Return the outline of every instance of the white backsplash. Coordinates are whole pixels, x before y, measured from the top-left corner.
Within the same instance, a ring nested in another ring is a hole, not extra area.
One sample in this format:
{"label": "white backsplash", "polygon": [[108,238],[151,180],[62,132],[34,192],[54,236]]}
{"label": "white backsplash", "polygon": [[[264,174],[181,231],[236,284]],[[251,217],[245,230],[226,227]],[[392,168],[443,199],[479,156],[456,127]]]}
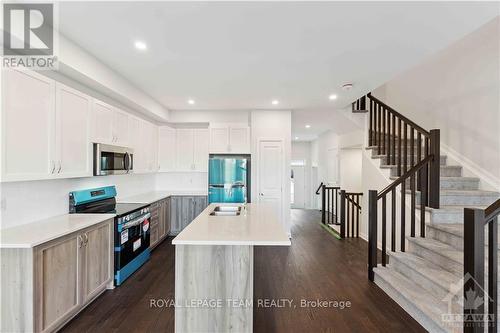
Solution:
{"label": "white backsplash", "polygon": [[156,176],[156,190],[185,190],[206,191],[208,188],[208,172],[184,173],[178,172],[180,173],[158,173]]}
{"label": "white backsplash", "polygon": [[162,173],[160,174],[147,174],[123,175],[69,179],[46,180],[21,182],[0,183],[0,229],[28,223],[57,215],[68,213],[68,195],[70,191],[110,185],[116,185],[118,197],[125,197],[156,190],[207,190],[207,173]]}

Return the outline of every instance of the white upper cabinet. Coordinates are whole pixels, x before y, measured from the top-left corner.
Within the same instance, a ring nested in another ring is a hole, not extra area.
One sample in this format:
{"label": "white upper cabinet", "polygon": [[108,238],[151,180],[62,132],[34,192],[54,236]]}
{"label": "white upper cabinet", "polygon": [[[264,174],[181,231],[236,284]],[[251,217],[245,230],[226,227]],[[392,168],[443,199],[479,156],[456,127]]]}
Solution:
{"label": "white upper cabinet", "polygon": [[130,143],[129,141],[130,146],[133,150],[133,172],[138,173],[145,172],[146,167],[145,166],[146,160],[145,155],[145,151],[143,142],[143,138],[141,130],[142,120],[138,118],[130,116],[129,121],[129,126],[130,134],[129,132]]}
{"label": "white upper cabinet", "polygon": [[151,166],[151,172],[158,172],[160,168],[159,164],[158,149],[159,143],[159,139],[158,126],[154,124],[151,124],[151,138],[150,155],[152,168]]}
{"label": "white upper cabinet", "polygon": [[229,127],[229,151],[232,153],[250,153],[250,130],[248,126],[244,125],[233,125]]}
{"label": "white upper cabinet", "polygon": [[208,171],[209,147],[209,133],[208,129],[193,129],[193,171]]}
{"label": "white upper cabinet", "polygon": [[55,128],[56,148],[56,169],[54,173],[61,178],[92,176],[92,147],[90,141],[90,125],[91,97],[71,88],[56,82],[56,124]]}
{"label": "white upper cabinet", "polygon": [[112,144],[114,141],[113,130],[114,112],[113,107],[101,101],[94,99],[93,102],[93,141],[97,143],[101,143]]}
{"label": "white upper cabinet", "polygon": [[214,125],[210,127],[210,153],[223,153],[229,151],[229,127],[225,125]]}
{"label": "white upper cabinet", "polygon": [[129,142],[129,116],[128,114],[117,109],[115,109],[113,115],[113,120],[112,135],[114,138],[114,144],[121,146],[125,146],[128,147],[130,143]]}
{"label": "white upper cabinet", "polygon": [[176,171],[197,171],[206,172],[208,169],[208,147],[209,137],[207,129],[183,129],[176,129]]}
{"label": "white upper cabinet", "polygon": [[176,165],[176,129],[165,126],[159,126],[159,147],[158,151],[159,167],[159,171],[164,172],[175,171]]}
{"label": "white upper cabinet", "polygon": [[193,129],[177,129],[176,132],[176,166],[176,171],[194,171],[193,160],[194,152],[193,148],[194,142]]}
{"label": "white upper cabinet", "polygon": [[129,139],[129,115],[126,113],[108,104],[94,98],[93,105],[93,141],[99,143],[111,144],[121,146],[127,146],[130,144]]}
{"label": "white upper cabinet", "polygon": [[2,180],[6,181],[57,178],[86,177],[92,175],[92,152],[90,140],[90,126],[91,98],[87,95],[39,74],[31,72],[9,71],[4,71],[3,92],[4,99],[3,110],[3,156]]}
{"label": "white upper cabinet", "polygon": [[55,168],[54,153],[55,139],[54,135],[55,115],[55,81],[33,72],[24,72],[12,70],[3,70],[2,93],[2,181],[43,179],[52,177],[52,172]]}
{"label": "white upper cabinet", "polygon": [[210,129],[210,153],[250,153],[250,132],[249,127],[245,124],[211,124]]}

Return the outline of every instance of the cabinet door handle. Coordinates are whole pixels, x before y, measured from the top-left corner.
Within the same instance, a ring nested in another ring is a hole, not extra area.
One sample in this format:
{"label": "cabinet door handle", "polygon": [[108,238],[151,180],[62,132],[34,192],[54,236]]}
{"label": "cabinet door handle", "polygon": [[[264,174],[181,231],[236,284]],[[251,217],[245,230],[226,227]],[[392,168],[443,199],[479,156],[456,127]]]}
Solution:
{"label": "cabinet door handle", "polygon": [[87,246],[88,242],[88,236],[86,232],[85,235],[84,233],[85,239],[84,246]]}
{"label": "cabinet door handle", "polygon": [[56,166],[55,165],[55,161],[51,160],[52,170],[51,169],[51,173],[52,175],[55,171]]}
{"label": "cabinet door handle", "polygon": [[78,244],[78,248],[81,248],[83,244],[83,240],[81,235],[78,235],[77,240]]}
{"label": "cabinet door handle", "polygon": [[62,163],[63,162],[59,161],[59,167],[57,173],[59,174],[61,171],[62,167]]}

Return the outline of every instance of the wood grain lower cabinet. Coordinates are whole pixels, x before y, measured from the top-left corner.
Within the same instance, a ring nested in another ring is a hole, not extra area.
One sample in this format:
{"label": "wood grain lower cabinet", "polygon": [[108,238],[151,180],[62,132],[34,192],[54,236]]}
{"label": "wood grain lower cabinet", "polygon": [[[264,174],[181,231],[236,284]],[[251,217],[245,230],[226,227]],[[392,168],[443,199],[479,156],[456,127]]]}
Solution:
{"label": "wood grain lower cabinet", "polygon": [[59,238],[33,248],[13,249],[0,249],[0,257],[2,266],[1,275],[1,304],[6,306],[1,306],[1,313],[0,332],[52,332],[57,330],[73,317],[85,306],[106,289],[113,282],[113,229],[114,221],[111,219],[80,231]]}
{"label": "wood grain lower cabinet", "polygon": [[179,233],[197,217],[207,206],[207,196],[170,196],[171,201],[170,208],[170,216],[171,226],[170,235],[176,235]]}
{"label": "wood grain lower cabinet", "polygon": [[113,279],[114,266],[113,259],[109,254],[113,249],[113,244],[114,240],[113,233],[113,224],[106,223],[88,231],[83,235],[84,249],[81,253],[83,267],[82,271],[83,275],[82,287],[82,302],[86,303],[94,298],[105,289],[107,284]]}
{"label": "wood grain lower cabinet", "polygon": [[38,301],[35,305],[35,331],[40,332],[48,332],[53,331],[63,323],[72,317],[81,305],[80,289],[79,285],[82,275],[80,262],[81,252],[83,252],[81,235],[77,234],[71,235],[42,246],[35,250],[35,291]]}
{"label": "wood grain lower cabinet", "polygon": [[151,219],[151,223],[150,248],[153,248],[166,238],[170,230],[170,198],[166,198],[155,202],[152,204],[150,210],[152,215]]}

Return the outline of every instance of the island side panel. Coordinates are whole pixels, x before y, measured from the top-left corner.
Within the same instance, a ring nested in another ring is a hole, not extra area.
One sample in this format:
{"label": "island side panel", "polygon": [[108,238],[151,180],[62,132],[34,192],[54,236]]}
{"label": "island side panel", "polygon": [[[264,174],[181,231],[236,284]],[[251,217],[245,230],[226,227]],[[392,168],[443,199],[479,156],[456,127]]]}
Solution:
{"label": "island side panel", "polygon": [[[252,332],[253,318],[253,259],[253,246],[205,245],[176,245],[175,272],[175,332]],[[198,301],[212,301],[212,306],[217,300],[222,307],[213,306],[186,307],[186,305]],[[226,300],[235,300],[239,306],[229,305]]]}

